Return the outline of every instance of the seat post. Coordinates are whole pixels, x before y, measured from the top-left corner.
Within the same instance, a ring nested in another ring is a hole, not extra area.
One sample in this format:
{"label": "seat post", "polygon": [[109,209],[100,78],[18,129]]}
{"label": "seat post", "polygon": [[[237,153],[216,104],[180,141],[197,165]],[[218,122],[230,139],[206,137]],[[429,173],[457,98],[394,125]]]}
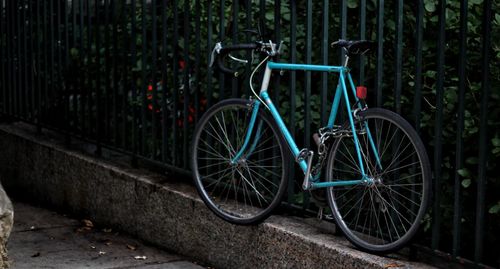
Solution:
{"label": "seat post", "polygon": [[345,59],[344,67],[347,67],[348,65],[349,60],[349,56],[350,55],[346,54]]}

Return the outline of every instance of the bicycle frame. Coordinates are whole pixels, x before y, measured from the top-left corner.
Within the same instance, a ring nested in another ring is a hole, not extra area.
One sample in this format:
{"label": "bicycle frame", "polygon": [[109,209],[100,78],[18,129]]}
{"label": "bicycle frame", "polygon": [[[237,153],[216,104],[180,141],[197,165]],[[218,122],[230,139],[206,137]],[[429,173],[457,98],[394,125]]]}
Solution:
{"label": "bicycle frame", "polygon": [[[373,182],[373,179],[367,176],[364,169],[363,160],[352,112],[346,84],[346,76],[354,95],[355,100],[358,104],[358,108],[362,108],[357,97],[354,83],[347,67],[339,66],[313,65],[299,64],[277,63],[270,61],[267,64],[259,95],[260,100],[255,100],[249,126],[243,146],[232,160],[233,163],[237,162],[243,155],[249,145],[258,111],[261,104],[261,99],[265,102],[264,104],[270,111],[273,118],[279,126],[281,132],[290,148],[292,153],[297,161],[300,151],[277,110],[267,92],[271,76],[272,70],[296,70],[309,71],[330,72],[339,73],[339,79],[328,122],[326,127],[330,129],[334,127],[335,121],[342,96],[344,96],[347,111],[355,145],[361,174],[361,178],[357,179],[337,179],[337,181],[327,182],[317,182],[318,178],[311,178],[311,189],[320,188],[364,184]],[[368,139],[379,166],[381,169],[381,164],[377,150],[367,123],[365,123]],[[257,127],[257,133],[256,138],[250,147],[249,152],[252,152],[259,140],[262,123]],[[305,174],[310,168],[304,159],[298,161],[299,165]]]}

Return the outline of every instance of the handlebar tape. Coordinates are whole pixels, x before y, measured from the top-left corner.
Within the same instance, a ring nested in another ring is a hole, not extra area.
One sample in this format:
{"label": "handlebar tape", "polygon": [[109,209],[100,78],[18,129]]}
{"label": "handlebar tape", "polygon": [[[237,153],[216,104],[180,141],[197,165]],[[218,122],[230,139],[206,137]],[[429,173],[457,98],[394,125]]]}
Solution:
{"label": "handlebar tape", "polygon": [[243,50],[253,50],[258,48],[258,44],[254,43],[250,43],[246,44],[239,44],[226,46],[220,49],[219,54],[217,58],[217,65],[220,70],[224,73],[230,74],[236,77],[239,75],[238,71],[225,67],[223,62],[223,58],[232,51]]}

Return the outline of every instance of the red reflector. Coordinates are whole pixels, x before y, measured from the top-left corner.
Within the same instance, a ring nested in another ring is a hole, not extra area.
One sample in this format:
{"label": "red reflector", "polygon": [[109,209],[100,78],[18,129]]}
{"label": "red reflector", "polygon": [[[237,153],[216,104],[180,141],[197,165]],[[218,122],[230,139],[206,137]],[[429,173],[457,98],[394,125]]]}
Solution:
{"label": "red reflector", "polygon": [[359,99],[366,99],[367,93],[367,88],[364,86],[357,86],[356,89],[356,94]]}

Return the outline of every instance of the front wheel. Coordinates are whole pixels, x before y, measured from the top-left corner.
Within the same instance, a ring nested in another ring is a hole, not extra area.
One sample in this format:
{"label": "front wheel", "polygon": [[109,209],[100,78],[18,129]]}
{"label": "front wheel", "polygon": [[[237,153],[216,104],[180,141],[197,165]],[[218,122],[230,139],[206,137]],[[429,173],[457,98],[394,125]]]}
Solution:
{"label": "front wheel", "polygon": [[[359,117],[355,122],[356,132],[367,182],[362,184],[342,187],[332,187],[327,189],[328,201],[336,221],[348,240],[356,246],[368,252],[380,254],[396,251],[408,243],[415,234],[425,213],[428,204],[431,175],[430,166],[424,146],[417,133],[409,123],[396,113],[384,109],[374,108],[358,113]],[[336,140],[332,147],[328,158],[326,179],[330,181],[362,179],[362,175],[354,140],[351,133]],[[351,126],[347,124],[343,127],[351,131]]]}
{"label": "front wheel", "polygon": [[[264,220],[281,201],[287,185],[287,153],[283,139],[274,121],[260,108],[256,118],[251,136],[247,139],[247,132],[253,110],[252,102],[244,99],[230,99],[219,102],[207,111],[201,119],[194,134],[192,147],[192,167],[195,184],[202,199],[205,203],[216,215],[229,222],[237,224],[252,224]],[[246,150],[236,158],[246,140],[248,139]]]}

